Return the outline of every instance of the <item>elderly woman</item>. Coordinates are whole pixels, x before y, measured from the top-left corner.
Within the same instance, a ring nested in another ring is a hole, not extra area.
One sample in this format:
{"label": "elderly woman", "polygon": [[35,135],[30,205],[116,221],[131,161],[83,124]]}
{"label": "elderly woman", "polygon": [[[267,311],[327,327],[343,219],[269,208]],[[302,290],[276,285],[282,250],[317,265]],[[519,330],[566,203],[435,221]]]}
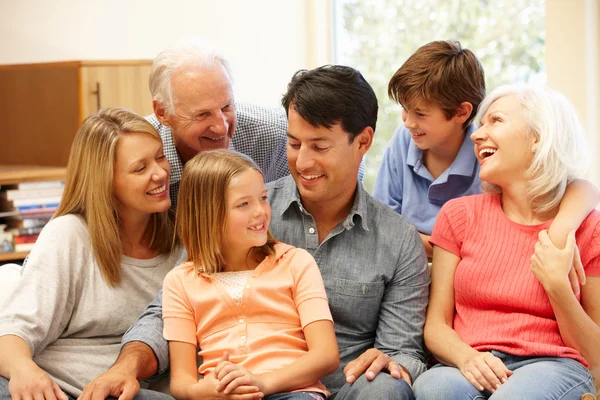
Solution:
{"label": "elderly woman", "polygon": [[[33,400],[73,399],[80,395],[85,385],[112,365],[119,354],[121,337],[157,293],[164,278],[177,260],[171,253],[173,245],[173,223],[168,213],[171,203],[168,190],[170,170],[159,134],[147,121],[131,112],[119,109],[107,109],[85,119],[75,136],[68,163],[64,195],[55,216],[42,231],[24,267],[22,278],[0,306],[0,399]],[[139,397],[157,399],[168,396],[143,390]]]}
{"label": "elderly woman", "polygon": [[[420,376],[413,385],[416,399],[580,399],[585,392],[596,392],[588,367],[600,365],[600,225],[600,213],[595,211],[587,216],[577,231],[571,233],[564,250],[557,249],[549,239],[546,231],[556,215],[566,187],[586,166],[584,134],[572,105],[559,93],[546,89],[508,86],[497,89],[482,104],[478,115],[479,129],[471,135],[480,165],[480,178],[487,183],[487,193],[451,200],[441,209],[430,240],[434,246],[430,300],[425,329],[425,343],[441,363]],[[588,277],[586,284],[574,295],[568,276],[576,246],[580,249],[581,261]]]}

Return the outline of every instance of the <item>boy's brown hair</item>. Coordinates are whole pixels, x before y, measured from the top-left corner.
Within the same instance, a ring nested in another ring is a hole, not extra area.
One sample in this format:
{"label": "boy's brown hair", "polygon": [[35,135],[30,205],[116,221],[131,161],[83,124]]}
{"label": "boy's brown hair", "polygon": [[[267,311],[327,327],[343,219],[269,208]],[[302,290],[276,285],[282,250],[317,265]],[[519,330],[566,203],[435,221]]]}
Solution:
{"label": "boy's brown hair", "polygon": [[388,94],[391,99],[408,109],[413,108],[416,102],[421,101],[439,107],[444,113],[448,120],[453,117],[462,102],[468,102],[472,104],[473,110],[463,126],[469,126],[476,114],[478,108],[485,96],[485,77],[483,67],[472,51],[462,48],[458,41],[434,41],[420,47],[396,72],[391,79],[388,86]]}

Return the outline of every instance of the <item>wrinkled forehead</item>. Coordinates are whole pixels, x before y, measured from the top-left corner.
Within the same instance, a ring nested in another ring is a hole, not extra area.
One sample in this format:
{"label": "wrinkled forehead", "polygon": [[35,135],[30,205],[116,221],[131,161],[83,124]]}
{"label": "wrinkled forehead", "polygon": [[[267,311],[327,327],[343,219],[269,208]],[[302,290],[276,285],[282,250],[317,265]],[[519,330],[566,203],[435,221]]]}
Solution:
{"label": "wrinkled forehead", "polygon": [[224,67],[220,66],[214,66],[213,68],[191,69],[180,70],[172,76],[171,83],[171,88],[174,102],[176,107],[191,112],[221,108],[233,102],[234,98],[232,85],[228,74]]}

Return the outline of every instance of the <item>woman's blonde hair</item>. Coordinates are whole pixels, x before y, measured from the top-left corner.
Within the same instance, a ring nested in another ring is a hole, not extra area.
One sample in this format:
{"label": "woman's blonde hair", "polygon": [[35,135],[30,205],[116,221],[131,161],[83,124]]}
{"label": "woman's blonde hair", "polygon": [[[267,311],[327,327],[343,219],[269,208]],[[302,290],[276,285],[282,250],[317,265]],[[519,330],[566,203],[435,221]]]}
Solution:
{"label": "woman's blonde hair", "polygon": [[[227,150],[203,151],[186,163],[181,179],[176,217],[176,231],[187,252],[187,261],[193,263],[198,273],[210,274],[222,272],[226,264],[223,256],[222,245],[227,223],[227,215],[228,189],[233,178],[250,169],[262,173],[256,164],[248,157],[239,153]],[[250,250],[257,259],[260,255],[267,256],[275,254],[274,245],[276,241],[269,230],[267,242],[263,246],[255,247]]]}
{"label": "woman's blonde hair", "polygon": [[[528,130],[525,134],[536,139],[535,152],[532,162],[525,175],[529,178],[528,187],[528,197],[535,212],[545,212],[558,206],[564,194],[567,185],[575,178],[584,174],[589,164],[589,157],[585,140],[585,133],[574,107],[570,101],[562,94],[546,87],[540,87],[528,85],[507,85],[496,88],[482,103],[475,119],[477,126],[490,106],[497,100],[502,97],[514,95],[521,106],[522,114],[528,126]],[[501,192],[501,188],[495,185],[484,183],[483,187],[485,191],[495,193]]]}
{"label": "woman's blonde hair", "polygon": [[[82,216],[87,224],[94,256],[105,280],[110,286],[117,286],[121,281],[122,238],[119,229],[119,216],[116,210],[116,202],[113,192],[114,167],[116,156],[116,149],[120,136],[132,133],[142,133],[162,143],[160,136],[154,127],[143,118],[127,110],[116,108],[108,108],[86,118],[74,137],[67,166],[67,173],[63,197],[54,218],[68,214],[76,214]],[[161,253],[172,251],[174,224],[167,211],[159,213],[153,213],[148,228],[151,232],[150,248]]]}

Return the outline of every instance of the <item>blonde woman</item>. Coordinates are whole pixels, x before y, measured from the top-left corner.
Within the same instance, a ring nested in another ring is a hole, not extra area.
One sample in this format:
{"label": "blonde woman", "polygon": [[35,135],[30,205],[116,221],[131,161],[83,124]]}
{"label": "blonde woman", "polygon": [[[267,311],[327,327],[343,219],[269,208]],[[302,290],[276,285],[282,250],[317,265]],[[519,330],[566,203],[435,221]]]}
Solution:
{"label": "blonde woman", "polygon": [[[432,284],[425,328],[425,344],[441,363],[420,376],[413,386],[417,400],[487,399],[578,400],[587,392],[596,393],[588,367],[600,366],[600,239],[600,212],[592,211],[577,229],[569,234],[566,248],[558,251],[548,237],[547,230],[558,213],[567,185],[585,171],[587,158],[584,133],[573,107],[563,95],[546,88],[508,86],[498,88],[483,101],[478,114],[479,127],[471,136],[487,193],[451,200],[442,209],[436,221],[431,239],[433,246]],[[583,267],[587,276],[587,283],[574,293],[568,278],[577,243]]]}
{"label": "blonde woman", "polygon": [[[243,155],[225,150],[202,152],[188,162],[182,176],[176,222],[177,231],[187,251],[187,260],[167,275],[164,284],[163,305],[164,335],[169,342],[171,374],[171,391],[177,399],[221,398],[235,400],[265,399],[272,400],[322,400],[330,394],[319,380],[337,369],[339,362],[336,338],[323,282],[316,262],[307,251],[275,241],[269,230],[271,212],[262,173],[253,161]],[[204,362],[198,370],[196,363],[197,345]],[[197,373],[204,375],[199,382]]]}
{"label": "blonde woman", "polygon": [[77,398],[87,383],[112,365],[119,354],[121,337],[156,294],[164,278],[177,258],[171,254],[173,243],[173,224],[167,213],[171,204],[168,191],[170,170],[158,132],[141,117],[123,109],[107,109],[86,118],[75,136],[69,157],[64,195],[56,214],[43,230],[24,267],[22,278],[0,309],[0,377],[0,395],[1,399],[30,400]]}

